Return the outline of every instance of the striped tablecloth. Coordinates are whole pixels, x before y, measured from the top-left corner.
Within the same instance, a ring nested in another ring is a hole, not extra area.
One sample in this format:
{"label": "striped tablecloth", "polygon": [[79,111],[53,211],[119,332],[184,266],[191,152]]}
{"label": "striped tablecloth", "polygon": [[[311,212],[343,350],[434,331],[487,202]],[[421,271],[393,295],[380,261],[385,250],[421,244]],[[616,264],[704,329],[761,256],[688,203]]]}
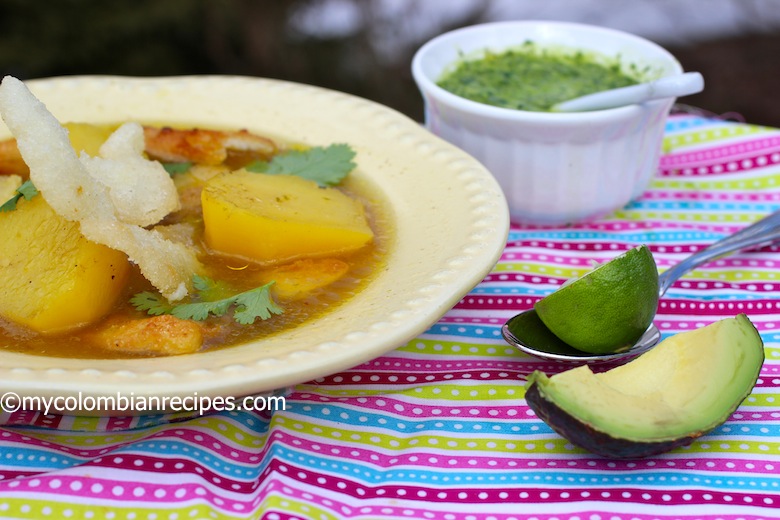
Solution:
{"label": "striped tablecloth", "polygon": [[289,388],[285,409],[271,413],[221,413],[187,419],[157,416],[116,419],[49,416],[20,412],[2,414],[0,432],[0,518],[187,519],[191,518],[340,519],[576,519],[583,520],[780,518],[780,251],[773,247],[734,255],[699,268],[672,287],[661,303],[656,323],[666,336],[744,312],[755,322],[766,344],[766,361],[754,391],[727,423],[688,448],[644,460],[610,461],[590,455],[557,436],[529,410],[523,398],[525,377],[536,368],[555,373],[565,367],[529,358],[506,345],[499,334],[502,322],[560,285],[567,278],[587,272],[593,260],[602,261],[639,244],[648,244],[662,270],[694,251],[780,207],[780,130],[681,114],[670,119],[658,176],[643,197],[616,214],[589,224],[549,230],[512,226],[505,253],[491,274],[426,333],[388,354],[351,370]]}

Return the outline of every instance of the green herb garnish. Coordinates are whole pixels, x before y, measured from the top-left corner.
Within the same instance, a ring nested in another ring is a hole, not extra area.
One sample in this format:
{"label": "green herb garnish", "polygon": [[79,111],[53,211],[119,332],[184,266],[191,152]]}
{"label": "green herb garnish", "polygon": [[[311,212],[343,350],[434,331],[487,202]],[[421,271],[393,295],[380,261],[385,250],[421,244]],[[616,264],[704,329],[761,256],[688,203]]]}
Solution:
{"label": "green herb garnish", "polygon": [[15,195],[10,199],[0,206],[0,212],[9,212],[15,210],[17,203],[23,196],[25,200],[30,200],[40,192],[37,189],[31,181],[27,179],[20,187],[15,190]]}
{"label": "green herb garnish", "polygon": [[193,162],[163,162],[162,165],[165,170],[172,176],[176,174],[185,173],[193,166]]}
{"label": "green herb garnish", "polygon": [[258,173],[294,175],[314,181],[323,186],[333,186],[338,184],[357,166],[353,161],[356,154],[348,144],[334,144],[327,147],[314,147],[304,150],[292,150],[275,156],[270,162],[258,161],[252,163],[246,167],[247,171]]}
{"label": "green herb garnish", "polygon": [[273,301],[269,290],[274,282],[231,296],[221,297],[227,290],[225,286],[205,277],[194,275],[192,284],[197,291],[192,302],[179,304],[172,304],[158,294],[147,291],[139,293],[131,298],[131,302],[134,307],[151,315],[170,314],[182,319],[201,321],[207,319],[210,315],[221,316],[227,313],[232,306],[234,321],[244,325],[254,323],[257,317],[263,320],[268,319],[274,314],[278,315],[284,312],[282,308]]}

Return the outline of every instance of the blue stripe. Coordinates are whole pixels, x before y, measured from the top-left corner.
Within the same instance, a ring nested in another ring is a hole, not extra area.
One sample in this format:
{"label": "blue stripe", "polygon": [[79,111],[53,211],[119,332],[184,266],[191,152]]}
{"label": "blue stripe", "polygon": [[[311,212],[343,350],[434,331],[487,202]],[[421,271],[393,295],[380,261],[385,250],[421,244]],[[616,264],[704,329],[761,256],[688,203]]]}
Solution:
{"label": "blue stripe", "polygon": [[672,132],[685,130],[703,126],[721,123],[722,121],[715,119],[700,117],[689,117],[691,118],[677,119],[668,119],[665,126],[665,131],[667,134]]}
{"label": "blue stripe", "polygon": [[437,323],[429,328],[425,333],[427,335],[445,335],[463,337],[468,337],[473,339],[484,338],[501,338],[500,326],[490,325],[486,324],[477,326],[461,324],[439,324]]}
{"label": "blue stripe", "polygon": [[663,297],[664,299],[687,298],[694,302],[701,301],[719,301],[725,303],[729,302],[748,301],[776,299],[775,293],[759,293],[761,294],[742,292],[744,293],[730,293],[727,295],[722,294],[718,295],[707,294],[708,289],[703,289],[698,292],[693,289],[679,289],[673,288],[668,290]]}
{"label": "blue stripe", "polygon": [[[726,296],[722,294],[718,295],[708,294],[708,290],[704,289],[698,292],[694,289],[679,289],[673,288],[666,291],[664,298],[668,299],[673,298],[689,299],[693,302],[703,302],[714,301],[731,302],[750,301],[771,300],[780,298],[780,293],[774,292],[767,292],[757,293],[751,292],[731,293]],[[487,283],[469,292],[470,295],[477,295],[485,297],[514,297],[531,296],[535,297],[544,296],[551,292],[551,288],[531,285],[491,285]],[[549,274],[544,277],[549,278]]]}
{"label": "blue stripe", "polygon": [[727,422],[709,433],[707,438],[700,439],[701,442],[707,442],[710,444],[714,444],[718,442],[716,439],[707,439],[712,436],[739,437],[743,440],[747,436],[772,438],[774,442],[780,434],[780,424],[762,423],[745,423],[735,424]]}
{"label": "blue stripe", "polygon": [[770,213],[775,211],[780,205],[763,203],[712,203],[696,201],[661,201],[640,200],[629,203],[624,209],[633,211],[650,210],[689,210],[706,211],[716,213],[722,212],[761,213]]}
{"label": "blue stripe", "polygon": [[[724,237],[727,233],[720,233],[688,230],[680,231],[671,230],[667,231],[649,230],[645,232],[615,233],[602,233],[598,232],[573,230],[550,231],[529,231],[514,231],[509,233],[508,241],[531,240],[537,240],[542,244],[548,241],[564,240],[569,241],[604,241],[633,244],[642,243],[673,243],[678,242],[683,243],[691,241],[714,241]],[[576,250],[573,246],[571,250]]]}
{"label": "blue stripe", "polygon": [[[472,419],[463,410],[463,418],[443,417],[421,420],[411,420],[407,417],[392,415],[391,411],[376,413],[361,409],[356,409],[337,405],[332,402],[324,405],[307,403],[305,411],[300,410],[304,405],[295,402],[287,411],[299,412],[301,417],[336,423],[339,429],[347,429],[349,424],[366,436],[371,434],[366,428],[370,425],[373,431],[390,432],[406,436],[411,432],[428,431],[435,435],[454,433],[460,435],[471,433],[483,435],[493,435],[500,434],[513,436],[520,435],[534,435],[553,432],[541,421],[512,420],[508,421],[488,421]],[[470,408],[469,401],[449,401],[442,406],[466,409]],[[484,381],[481,387],[485,393],[497,383],[493,381]],[[479,385],[462,389],[462,393],[479,389]],[[405,408],[414,409],[415,403],[405,403]],[[518,381],[506,379],[512,384]],[[446,401],[448,395],[441,398]],[[437,383],[430,383],[433,387]]]}
{"label": "blue stripe", "polygon": [[477,295],[483,295],[487,297],[494,296],[518,296],[522,295],[539,296],[543,296],[550,293],[550,289],[545,288],[535,289],[531,286],[524,285],[516,286],[496,286],[484,285],[474,289],[468,294]]}
{"label": "blue stripe", "polygon": [[6,467],[21,467],[43,471],[48,471],[72,467],[82,463],[90,458],[90,456],[79,458],[68,456],[61,453],[41,449],[33,447],[27,447],[21,448],[13,446],[4,446],[0,455],[0,462]]}

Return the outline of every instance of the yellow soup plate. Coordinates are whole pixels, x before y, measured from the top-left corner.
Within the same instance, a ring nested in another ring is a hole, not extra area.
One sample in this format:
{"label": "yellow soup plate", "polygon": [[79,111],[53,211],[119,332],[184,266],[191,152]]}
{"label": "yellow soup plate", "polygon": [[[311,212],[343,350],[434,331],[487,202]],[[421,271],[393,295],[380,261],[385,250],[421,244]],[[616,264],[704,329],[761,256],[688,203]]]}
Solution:
{"label": "yellow soup plate", "polygon": [[[283,140],[311,145],[347,143],[357,152],[355,176],[378,190],[387,202],[393,235],[384,267],[354,298],[302,326],[262,339],[202,353],[164,358],[124,359],[75,359],[0,352],[0,395],[10,391],[22,396],[92,399],[120,394],[138,397],[236,396],[261,395],[353,367],[406,344],[431,326],[490,272],[505,246],[509,223],[506,200],[491,174],[472,157],[427,132],[420,124],[382,105],[353,96],[316,87],[268,79],[225,76],[146,78],[84,76],[27,81],[28,87],[61,122],[114,123],[131,120],[210,128],[244,129]],[[80,411],[86,414],[130,415],[135,412],[126,410]],[[5,126],[0,123],[0,139],[11,136]]]}

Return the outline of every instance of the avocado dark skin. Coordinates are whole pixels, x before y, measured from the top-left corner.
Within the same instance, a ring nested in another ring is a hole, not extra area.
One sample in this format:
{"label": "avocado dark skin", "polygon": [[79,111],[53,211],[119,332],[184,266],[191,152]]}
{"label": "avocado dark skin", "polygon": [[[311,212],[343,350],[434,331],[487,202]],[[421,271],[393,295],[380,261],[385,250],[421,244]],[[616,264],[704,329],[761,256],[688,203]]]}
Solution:
{"label": "avocado dark skin", "polygon": [[540,393],[536,384],[532,384],[526,391],[525,398],[531,408],[539,418],[549,425],[554,431],[572,443],[590,452],[603,457],[614,459],[636,459],[661,454],[676,448],[688,445],[706,432],[701,432],[665,442],[638,442],[625,439],[616,438],[593,428],[589,425],[574,418],[552,402],[546,400]]}

